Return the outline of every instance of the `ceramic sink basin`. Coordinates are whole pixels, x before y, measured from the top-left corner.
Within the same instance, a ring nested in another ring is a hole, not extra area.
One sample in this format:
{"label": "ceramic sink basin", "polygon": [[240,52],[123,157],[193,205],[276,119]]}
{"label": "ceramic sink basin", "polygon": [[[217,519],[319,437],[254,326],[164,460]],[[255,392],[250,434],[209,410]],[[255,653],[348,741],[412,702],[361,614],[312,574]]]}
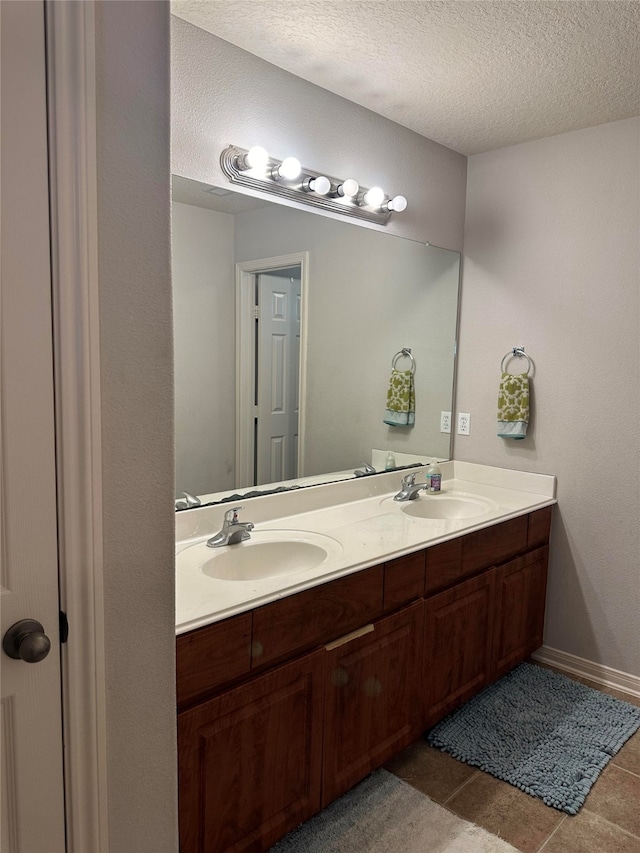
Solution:
{"label": "ceramic sink basin", "polygon": [[461,495],[441,495],[422,495],[414,500],[399,503],[401,510],[412,517],[428,519],[468,519],[479,517],[497,509],[497,505],[493,501],[475,496]]}
{"label": "ceramic sink basin", "polygon": [[228,581],[253,581],[308,571],[319,567],[342,552],[342,546],[335,540],[325,535],[284,530],[260,531],[253,530],[250,539],[233,545],[211,548],[204,542],[189,546],[178,554],[176,560],[177,570],[182,573],[200,573],[211,578]]}

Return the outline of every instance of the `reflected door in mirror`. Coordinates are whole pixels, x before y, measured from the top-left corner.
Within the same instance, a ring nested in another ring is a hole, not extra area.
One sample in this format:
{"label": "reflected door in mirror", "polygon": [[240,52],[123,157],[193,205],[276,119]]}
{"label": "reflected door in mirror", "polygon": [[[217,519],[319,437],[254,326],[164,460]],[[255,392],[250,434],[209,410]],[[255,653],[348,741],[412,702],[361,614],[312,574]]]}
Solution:
{"label": "reflected door in mirror", "polygon": [[292,269],[260,273],[256,276],[257,312],[257,353],[256,374],[257,398],[254,486],[291,479],[297,477],[298,439],[300,326],[300,269]]}

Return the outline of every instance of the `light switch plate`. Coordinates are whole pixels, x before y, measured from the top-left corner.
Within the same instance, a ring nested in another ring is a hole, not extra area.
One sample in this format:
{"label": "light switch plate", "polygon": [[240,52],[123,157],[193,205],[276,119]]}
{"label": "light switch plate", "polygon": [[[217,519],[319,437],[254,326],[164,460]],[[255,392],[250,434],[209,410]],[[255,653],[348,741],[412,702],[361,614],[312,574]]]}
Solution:
{"label": "light switch plate", "polygon": [[459,435],[470,435],[470,413],[464,413],[460,412],[458,415],[458,431],[457,429]]}
{"label": "light switch plate", "polygon": [[440,429],[440,433],[451,433],[451,412],[441,412]]}

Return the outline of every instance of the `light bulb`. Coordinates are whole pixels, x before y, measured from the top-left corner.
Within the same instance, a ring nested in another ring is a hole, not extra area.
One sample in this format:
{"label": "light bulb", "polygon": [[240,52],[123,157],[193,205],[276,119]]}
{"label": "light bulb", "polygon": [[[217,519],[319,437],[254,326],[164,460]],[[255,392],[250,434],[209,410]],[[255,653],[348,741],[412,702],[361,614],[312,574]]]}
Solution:
{"label": "light bulb", "polygon": [[299,176],[301,172],[301,163],[294,157],[287,157],[282,162],[275,170],[275,176],[276,178],[280,177],[286,180],[293,180]]}
{"label": "light bulb", "polygon": [[357,196],[359,190],[359,186],[358,182],[353,179],[347,179],[337,187],[337,193],[338,195],[350,198]]}
{"label": "light bulb", "polygon": [[314,178],[309,178],[303,182],[303,186],[305,190],[316,193],[318,195],[324,196],[328,194],[331,188],[331,182],[326,176],[319,176]]}
{"label": "light bulb", "polygon": [[406,209],[408,203],[406,198],[402,195],[398,195],[394,197],[387,203],[386,208],[390,211],[402,212]]}
{"label": "light bulb", "polygon": [[253,146],[246,154],[238,156],[236,160],[237,167],[242,171],[253,169],[264,169],[269,160],[268,153],[262,146]]}
{"label": "light bulb", "polygon": [[363,194],[362,200],[365,205],[372,207],[380,207],[385,197],[384,191],[379,187],[373,187]]}

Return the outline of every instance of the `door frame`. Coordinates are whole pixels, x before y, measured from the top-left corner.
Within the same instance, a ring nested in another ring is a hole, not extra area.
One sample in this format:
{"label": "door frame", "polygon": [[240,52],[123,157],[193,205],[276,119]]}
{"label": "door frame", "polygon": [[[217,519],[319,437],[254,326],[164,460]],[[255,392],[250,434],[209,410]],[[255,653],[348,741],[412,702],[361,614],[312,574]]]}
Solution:
{"label": "door frame", "polygon": [[67,615],[74,641],[61,645],[67,847],[68,853],[108,851],[105,647],[103,619],[102,542],[101,421],[98,282],[98,248],[95,35],[95,4],[45,2],[48,89],[54,357],[54,386],[56,413],[56,456],[59,502],[60,607]]}
{"label": "door frame", "polygon": [[300,266],[301,294],[299,396],[298,478],[304,476],[304,451],[306,428],[306,393],[309,278],[309,251],[285,255],[235,263],[236,312],[236,463],[235,479],[236,488],[246,488],[253,478],[253,458],[255,449],[254,422],[254,381],[256,358],[253,308],[254,304],[254,278],[257,273],[268,272],[293,266]]}

